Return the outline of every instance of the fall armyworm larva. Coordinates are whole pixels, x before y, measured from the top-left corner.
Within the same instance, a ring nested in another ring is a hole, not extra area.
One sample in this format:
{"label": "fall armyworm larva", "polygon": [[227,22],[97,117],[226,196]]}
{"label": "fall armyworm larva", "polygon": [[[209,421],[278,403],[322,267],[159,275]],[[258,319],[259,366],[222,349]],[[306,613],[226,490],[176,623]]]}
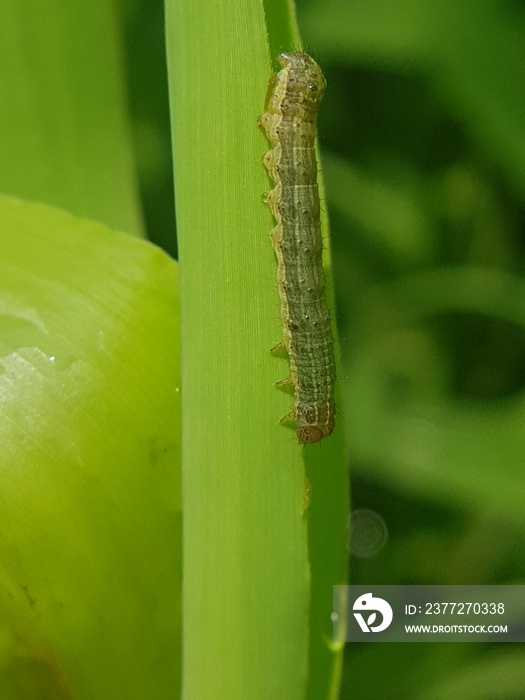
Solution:
{"label": "fall armyworm larva", "polygon": [[263,159],[275,186],[267,195],[267,202],[276,220],[271,237],[277,260],[277,280],[281,304],[282,341],[274,349],[283,347],[288,351],[291,377],[278,383],[294,385],[295,396],[293,412],[282,420],[295,419],[298,440],[300,444],[314,443],[331,434],[335,423],[334,383],[335,379],[335,366],[332,331],[326,300],[324,277],[322,266],[322,244],[315,141],[317,109],[325,91],[326,81],[317,63],[304,52],[281,53],[277,60],[283,68],[270,79],[264,112],[259,119],[272,146]]}

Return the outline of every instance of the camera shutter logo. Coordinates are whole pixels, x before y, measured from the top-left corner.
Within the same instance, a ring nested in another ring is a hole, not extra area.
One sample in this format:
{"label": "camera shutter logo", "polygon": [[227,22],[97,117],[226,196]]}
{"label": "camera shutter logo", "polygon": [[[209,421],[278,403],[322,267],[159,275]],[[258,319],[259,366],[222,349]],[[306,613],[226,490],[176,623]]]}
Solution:
{"label": "camera shutter logo", "polygon": [[[372,596],[372,593],[362,594],[355,602],[353,606],[354,616],[360,627],[363,632],[380,632],[388,628],[392,621],[393,613],[391,606],[387,601],[381,598]],[[382,620],[377,626],[373,626],[377,618],[377,611],[381,614]],[[357,611],[365,611],[370,613],[367,617],[366,622],[362,613]]]}

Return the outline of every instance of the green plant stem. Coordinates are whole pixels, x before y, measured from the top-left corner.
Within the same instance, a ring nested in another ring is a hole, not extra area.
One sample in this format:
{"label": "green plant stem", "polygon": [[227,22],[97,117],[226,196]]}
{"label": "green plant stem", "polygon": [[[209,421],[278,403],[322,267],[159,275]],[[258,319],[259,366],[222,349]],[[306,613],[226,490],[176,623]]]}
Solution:
{"label": "green plant stem", "polygon": [[[167,4],[168,57],[181,277],[182,331],[184,557],[183,611],[184,629],[183,698],[303,699],[307,690],[310,583],[306,520],[303,508],[305,482],[303,456],[309,453],[318,481],[333,459],[332,449],[318,445],[302,450],[293,431],[278,423],[292,409],[292,395],[273,386],[290,373],[287,358],[273,356],[269,350],[281,338],[275,260],[268,233],[275,224],[262,194],[271,187],[261,161],[269,145],[257,126],[257,118],[263,109],[271,62],[262,3],[236,1],[172,0]],[[332,658],[325,636],[330,629],[331,584],[341,582],[346,554],[343,545],[339,552],[337,581],[330,565],[322,575],[317,589],[325,604],[317,606],[314,652],[320,660],[323,692],[327,696]],[[330,521],[332,504],[313,494],[325,506],[317,521],[326,536],[339,546],[340,538],[332,538],[332,528],[341,533],[345,519]],[[336,492],[346,501],[345,483],[336,469]],[[285,50],[298,47],[290,29]],[[340,443],[337,437],[331,442],[340,460]]]}

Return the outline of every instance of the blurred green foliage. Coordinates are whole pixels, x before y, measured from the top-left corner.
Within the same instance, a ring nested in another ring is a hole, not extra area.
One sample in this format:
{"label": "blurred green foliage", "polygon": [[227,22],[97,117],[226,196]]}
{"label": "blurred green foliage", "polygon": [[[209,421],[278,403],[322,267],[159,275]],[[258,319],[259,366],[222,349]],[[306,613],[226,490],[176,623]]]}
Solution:
{"label": "blurred green foliage", "polygon": [[174,257],[177,253],[175,230],[174,192],[167,79],[164,14],[164,2],[160,0],[148,2],[141,0],[122,0],[118,3],[122,20],[123,42],[125,57],[125,68],[128,80],[128,103],[131,114],[139,185],[142,197],[142,211],[149,238],[162,247]]}
{"label": "blurred green foliage", "polygon": [[[340,410],[349,430],[353,507],[372,509],[384,519],[390,538],[376,557],[351,559],[351,582],[366,584],[463,584],[524,583],[525,572],[525,242],[525,2],[461,0],[314,0],[300,3],[299,20],[305,43],[317,53],[329,83],[319,127],[331,233],[340,338],[346,365],[340,376],[345,400]],[[525,698],[525,652],[512,645],[452,644],[376,645],[348,647],[341,698]]]}

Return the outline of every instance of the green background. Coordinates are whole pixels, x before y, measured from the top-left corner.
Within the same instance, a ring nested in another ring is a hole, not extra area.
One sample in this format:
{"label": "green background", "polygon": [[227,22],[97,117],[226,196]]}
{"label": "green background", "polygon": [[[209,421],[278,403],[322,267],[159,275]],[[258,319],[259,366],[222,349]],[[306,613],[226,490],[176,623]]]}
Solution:
{"label": "green background", "polygon": [[[329,86],[319,121],[331,235],[340,338],[345,362],[341,413],[348,426],[353,508],[374,510],[385,523],[390,538],[376,556],[351,558],[351,582],[366,584],[522,584],[525,572],[525,283],[525,91],[525,6],[523,2],[424,0],[336,1],[300,3],[299,21],[303,37],[321,61]],[[376,645],[347,647],[341,698],[525,698],[525,653],[521,646],[468,644]]]}

